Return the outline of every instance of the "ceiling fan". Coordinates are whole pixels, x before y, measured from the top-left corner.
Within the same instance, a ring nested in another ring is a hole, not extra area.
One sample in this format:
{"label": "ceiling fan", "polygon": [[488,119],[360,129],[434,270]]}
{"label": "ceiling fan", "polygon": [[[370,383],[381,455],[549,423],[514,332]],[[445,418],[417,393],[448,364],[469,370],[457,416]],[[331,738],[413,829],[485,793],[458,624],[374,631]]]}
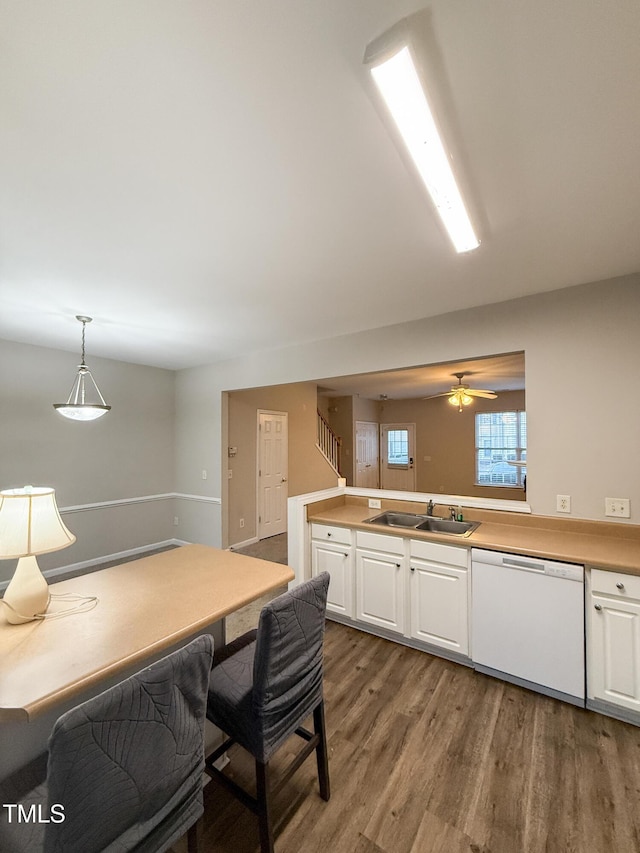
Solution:
{"label": "ceiling fan", "polygon": [[430,396],[423,399],[432,399],[438,397],[447,396],[451,405],[457,406],[459,412],[463,412],[463,407],[468,405],[473,401],[473,397],[478,397],[490,399],[495,399],[497,396],[496,392],[484,389],[471,389],[467,384],[463,384],[462,380],[466,373],[461,372],[452,374],[458,379],[458,384],[451,387],[450,391]]}

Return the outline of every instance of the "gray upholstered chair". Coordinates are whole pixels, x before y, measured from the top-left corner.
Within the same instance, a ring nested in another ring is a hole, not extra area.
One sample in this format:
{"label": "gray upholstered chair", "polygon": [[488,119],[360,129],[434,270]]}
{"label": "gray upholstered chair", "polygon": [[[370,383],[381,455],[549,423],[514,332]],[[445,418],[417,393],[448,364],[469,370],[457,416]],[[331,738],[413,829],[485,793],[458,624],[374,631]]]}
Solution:
{"label": "gray upholstered chair", "polygon": [[[21,803],[25,812],[52,819],[49,823],[17,821],[17,809],[10,823],[6,809],[0,817],[0,849],[5,853],[36,853],[41,850],[47,853],[121,853],[135,849],[136,853],[162,853],[187,832],[190,851],[197,848],[196,824],[203,811],[204,729],[207,688],[213,653],[213,639],[202,635],[185,646],[97,696],[66,712],[56,721],[49,740],[48,763],[41,758],[2,785],[3,803]],[[46,778],[33,788],[37,768],[46,767]]]}
{"label": "gray upholstered chair", "polygon": [[[320,793],[323,799],[328,801],[330,794],[323,696],[323,644],[329,575],[325,572],[273,600],[262,609],[257,630],[249,632],[231,643],[214,656],[214,666],[210,678],[207,718],[227,734],[229,738],[206,759],[207,770],[258,815],[262,853],[271,853],[275,847],[269,797],[274,791],[269,780],[269,761],[281,744],[294,732],[306,741],[305,747],[293,760],[280,779],[278,787],[282,786],[315,749],[316,753]],[[256,778],[256,798],[252,797],[223,773],[214,767],[214,763],[236,741],[255,758]],[[303,721],[313,713],[314,733],[302,727]]]}

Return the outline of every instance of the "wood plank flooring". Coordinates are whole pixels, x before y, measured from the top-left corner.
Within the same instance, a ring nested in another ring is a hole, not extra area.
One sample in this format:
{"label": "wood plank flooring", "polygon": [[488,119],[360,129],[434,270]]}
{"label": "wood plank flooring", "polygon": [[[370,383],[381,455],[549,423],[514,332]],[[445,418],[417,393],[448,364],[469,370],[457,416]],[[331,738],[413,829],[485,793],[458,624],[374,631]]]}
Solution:
{"label": "wood plank flooring", "polygon": [[[331,801],[320,800],[312,757],[275,799],[276,853],[635,853],[640,850],[640,729],[557,701],[473,672],[469,669],[329,621],[325,645],[325,697],[330,755]],[[206,788],[201,844],[204,853],[252,853],[259,849],[256,819],[213,780]],[[252,764],[244,752],[234,746],[230,771],[243,784],[252,778]],[[288,760],[286,745],[274,761],[274,771]]]}

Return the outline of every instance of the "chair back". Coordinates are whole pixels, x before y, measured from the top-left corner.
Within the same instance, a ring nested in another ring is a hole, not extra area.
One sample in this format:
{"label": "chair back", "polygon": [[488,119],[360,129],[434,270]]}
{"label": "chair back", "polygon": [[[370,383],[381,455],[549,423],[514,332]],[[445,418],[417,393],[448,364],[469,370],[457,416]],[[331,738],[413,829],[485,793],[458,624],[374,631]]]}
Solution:
{"label": "chair back", "polygon": [[261,721],[264,759],[268,756],[282,739],[285,732],[297,728],[306,714],[311,712],[322,698],[323,660],[323,645],[327,596],[330,575],[324,572],[278,597],[263,607],[260,614],[253,667],[253,711]]}
{"label": "chair back", "polygon": [[147,851],[155,853],[166,850],[196,821],[203,811],[202,776],[204,765],[204,725],[208,680],[212,661],[213,641],[210,636],[200,636],[184,647],[61,716],[55,725],[50,738],[47,782],[49,807],[55,803],[64,805],[64,822],[46,825],[44,853],[97,853],[101,851]]}

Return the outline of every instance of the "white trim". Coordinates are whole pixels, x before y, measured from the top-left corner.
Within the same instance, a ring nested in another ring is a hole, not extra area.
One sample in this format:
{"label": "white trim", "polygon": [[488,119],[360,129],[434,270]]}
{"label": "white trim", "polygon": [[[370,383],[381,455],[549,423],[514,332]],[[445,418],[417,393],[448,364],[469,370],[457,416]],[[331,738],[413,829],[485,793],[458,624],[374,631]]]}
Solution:
{"label": "white trim", "polygon": [[[148,544],[131,549],[102,556],[52,569],[45,570],[41,573],[47,578],[54,578],[94,566],[119,560],[132,556],[145,553],[173,545],[179,546],[192,544],[186,541],[173,538],[160,542]],[[0,582],[0,590],[4,589],[8,586],[10,579]]]}
{"label": "white trim", "polygon": [[217,497],[213,497],[185,494],[173,492],[161,494],[141,496],[114,500],[62,507],[59,510],[61,514],[87,511],[118,506],[144,503],[172,499],[179,499],[196,501],[208,503],[221,504],[221,499]]}
{"label": "white trim", "polygon": [[250,545],[258,543],[261,540],[256,536],[248,539],[240,542],[235,543],[229,546],[226,550],[234,551],[235,550],[250,546]]}
{"label": "white trim", "polygon": [[193,495],[181,493],[172,493],[172,497],[179,499],[195,501],[200,502],[217,504],[221,504],[222,502],[220,497],[211,497],[207,496]]}

